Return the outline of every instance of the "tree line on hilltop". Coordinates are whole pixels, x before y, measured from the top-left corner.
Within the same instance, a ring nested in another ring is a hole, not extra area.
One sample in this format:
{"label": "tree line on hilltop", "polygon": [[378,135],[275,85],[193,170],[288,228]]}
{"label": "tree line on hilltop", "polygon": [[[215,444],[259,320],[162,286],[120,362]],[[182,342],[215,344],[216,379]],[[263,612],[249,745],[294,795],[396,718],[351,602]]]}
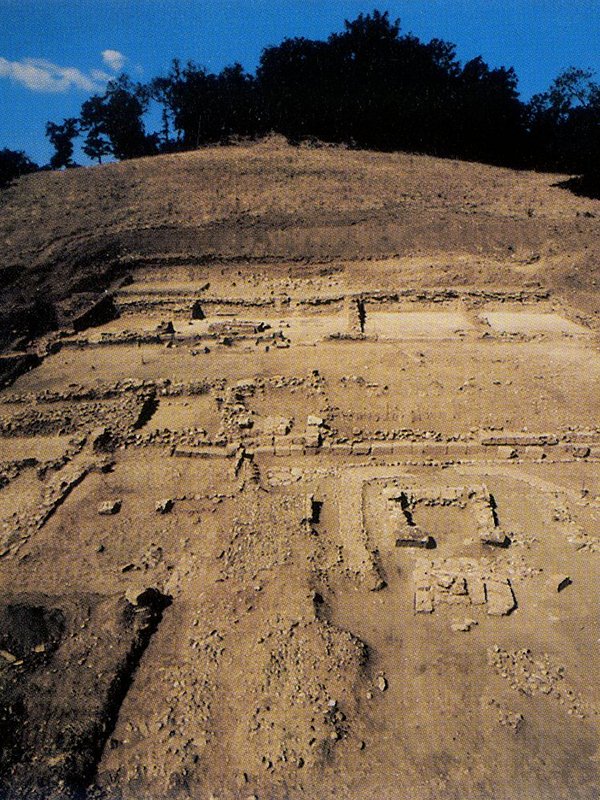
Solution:
{"label": "tree line on hilltop", "polygon": [[[331,34],[324,42],[292,37],[264,49],[255,75],[249,74],[238,62],[215,75],[193,62],[174,61],[168,73],[145,84],[135,83],[125,74],[109,82],[104,93],[94,95],[83,103],[79,117],[47,123],[46,134],[55,151],[48,166],[53,169],[73,167],[74,140],[81,136],[84,155],[99,162],[108,157],[120,160],[191,149],[214,143],[226,143],[238,137],[258,137],[273,131],[284,135],[293,143],[309,138],[367,149],[416,152],[520,168],[547,170],[579,175],[578,186],[583,192],[600,193],[600,87],[591,71],[570,67],[554,80],[548,90],[525,103],[520,100],[514,68],[490,68],[480,56],[462,65],[457,58],[454,45],[436,38],[426,44],[411,34],[401,34],[399,21],[392,21],[387,13],[376,11],[345,22],[343,32]],[[161,125],[158,131],[148,131],[145,120],[151,105],[160,108]],[[16,175],[37,168],[21,152]],[[15,151],[0,151],[0,175],[6,155]]]}

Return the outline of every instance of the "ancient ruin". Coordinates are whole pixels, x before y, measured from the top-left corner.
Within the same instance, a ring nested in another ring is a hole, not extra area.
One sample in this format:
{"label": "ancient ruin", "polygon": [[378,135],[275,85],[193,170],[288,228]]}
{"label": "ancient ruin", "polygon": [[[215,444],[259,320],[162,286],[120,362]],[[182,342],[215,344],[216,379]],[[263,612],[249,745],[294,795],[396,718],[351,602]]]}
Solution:
{"label": "ancient ruin", "polygon": [[[540,281],[520,279],[509,255],[503,279],[493,279],[499,254],[460,254],[442,234],[431,271],[416,244],[408,255],[380,254],[383,240],[364,244],[353,259],[290,233],[287,246],[274,221],[268,252],[248,252],[243,234],[202,261],[180,243],[131,254],[122,257],[123,275],[68,323],[6,356],[0,411],[0,741],[0,790],[6,798],[79,797],[132,800],[144,797],[282,800],[286,798],[592,798],[598,786],[597,600],[600,504],[600,451],[598,321],[570,296]],[[274,157],[314,166],[314,157],[280,146]],[[133,169],[133,164],[98,169],[99,179]],[[520,219],[498,236],[518,227],[526,251],[527,220]],[[527,178],[545,187],[549,176]]]}

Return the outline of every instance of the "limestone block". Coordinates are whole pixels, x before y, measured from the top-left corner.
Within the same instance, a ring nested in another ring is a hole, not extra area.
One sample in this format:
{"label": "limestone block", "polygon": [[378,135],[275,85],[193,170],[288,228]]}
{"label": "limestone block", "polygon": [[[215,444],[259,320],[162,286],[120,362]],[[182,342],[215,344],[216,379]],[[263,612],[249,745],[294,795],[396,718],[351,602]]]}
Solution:
{"label": "limestone block", "polygon": [[468,591],[471,602],[474,605],[482,605],[486,603],[486,597],[485,584],[483,580],[480,576],[474,575],[468,577]]}
{"label": "limestone block", "polygon": [[414,600],[415,606],[415,613],[432,613],[434,609],[433,600],[433,594],[430,587],[417,587],[415,590]]}
{"label": "limestone block", "polygon": [[486,581],[487,603],[487,614],[494,616],[502,616],[510,614],[516,607],[516,601],[509,579],[489,579]]}

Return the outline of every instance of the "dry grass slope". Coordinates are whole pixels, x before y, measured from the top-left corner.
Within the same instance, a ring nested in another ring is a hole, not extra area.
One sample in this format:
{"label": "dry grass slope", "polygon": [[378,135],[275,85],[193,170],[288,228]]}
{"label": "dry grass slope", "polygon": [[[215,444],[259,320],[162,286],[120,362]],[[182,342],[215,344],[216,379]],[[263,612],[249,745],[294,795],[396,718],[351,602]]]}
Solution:
{"label": "dry grass slope", "polygon": [[255,144],[201,151],[27,177],[1,195],[2,303],[5,313],[14,305],[25,306],[35,297],[62,299],[73,291],[102,289],[119,273],[140,263],[206,263],[212,260],[317,262],[395,259],[393,275],[382,275],[382,280],[424,285],[514,284],[543,285],[577,298],[577,304],[595,315],[600,309],[597,298],[600,202],[575,196],[556,185],[560,177],[414,155],[359,152],[336,148],[291,148],[276,138]]}

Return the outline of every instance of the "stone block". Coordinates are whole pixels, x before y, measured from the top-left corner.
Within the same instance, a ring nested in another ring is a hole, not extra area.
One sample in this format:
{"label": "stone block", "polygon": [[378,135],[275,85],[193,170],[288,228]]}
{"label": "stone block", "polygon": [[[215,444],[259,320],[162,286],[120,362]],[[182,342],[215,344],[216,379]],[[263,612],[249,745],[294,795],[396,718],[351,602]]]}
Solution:
{"label": "stone block", "polygon": [[483,580],[480,576],[473,575],[468,577],[468,591],[471,602],[474,605],[484,605],[486,602],[486,595],[485,584]]}
{"label": "stone block", "polygon": [[502,529],[496,526],[486,526],[479,531],[479,537],[482,543],[498,547],[507,547],[510,543],[510,539]]}
{"label": "stone block", "polygon": [[569,575],[561,574],[556,574],[551,577],[550,581],[552,586],[557,592],[561,592],[570,585],[573,583]]}
{"label": "stone block", "polygon": [[433,593],[429,587],[416,587],[414,598],[415,609],[415,613],[432,613],[434,609],[433,600]]}
{"label": "stone block", "polygon": [[331,451],[333,454],[343,456],[350,455],[351,451],[351,445],[348,443],[335,443],[331,445]]}
{"label": "stone block", "polygon": [[487,604],[487,614],[493,616],[502,616],[510,614],[517,606],[515,597],[509,579],[488,579],[486,582]]}
{"label": "stone block", "polygon": [[392,454],[393,450],[393,442],[377,442],[372,445],[371,450],[371,454],[375,456],[387,456]]}

